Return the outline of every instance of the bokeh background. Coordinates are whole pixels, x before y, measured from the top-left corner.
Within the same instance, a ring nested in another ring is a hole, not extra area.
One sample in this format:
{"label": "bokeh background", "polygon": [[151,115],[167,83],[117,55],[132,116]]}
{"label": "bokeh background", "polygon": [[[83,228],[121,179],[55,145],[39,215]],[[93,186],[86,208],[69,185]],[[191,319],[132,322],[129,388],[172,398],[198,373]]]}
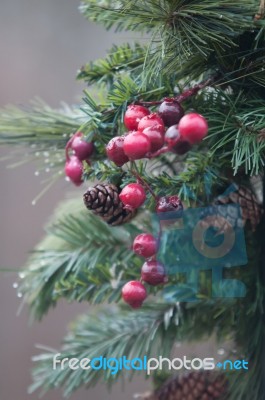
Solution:
{"label": "bokeh background", "polygon": [[[37,95],[53,107],[60,107],[60,102],[64,101],[70,104],[81,102],[83,86],[74,80],[78,68],[86,62],[104,56],[113,43],[120,43],[134,39],[129,35],[106,32],[100,27],[88,22],[78,13],[78,0],[0,0],[0,107],[10,104],[27,104]],[[61,302],[39,323],[35,322],[30,325],[28,311],[26,307],[18,314],[21,298],[17,297],[16,285],[17,275],[11,272],[0,272],[0,400],[29,400],[38,398],[37,394],[29,395],[27,389],[31,382],[30,371],[32,367],[31,357],[39,352],[35,347],[37,343],[59,349],[61,339],[66,332],[67,326],[78,314],[89,311],[89,304],[68,304]],[[32,206],[31,202],[42,189],[40,181],[43,176],[35,176],[36,165],[27,164],[14,169],[5,167],[13,163],[1,161],[0,169],[0,269],[18,269],[24,265],[30,252],[43,236],[43,227],[59,202],[74,188],[62,178],[36,205]],[[81,389],[72,396],[72,400],[90,400],[95,398],[99,400],[113,400],[132,399],[135,393],[143,392],[150,386],[140,376],[123,387],[120,383],[114,386],[110,394],[103,385],[87,390]],[[190,348],[180,347],[176,349],[178,356],[201,354],[205,357],[213,357],[217,351],[213,343],[205,345],[200,344]],[[62,391],[53,391],[44,396],[44,400],[58,400],[63,398]],[[0,148],[0,158],[9,154],[9,148]]]}

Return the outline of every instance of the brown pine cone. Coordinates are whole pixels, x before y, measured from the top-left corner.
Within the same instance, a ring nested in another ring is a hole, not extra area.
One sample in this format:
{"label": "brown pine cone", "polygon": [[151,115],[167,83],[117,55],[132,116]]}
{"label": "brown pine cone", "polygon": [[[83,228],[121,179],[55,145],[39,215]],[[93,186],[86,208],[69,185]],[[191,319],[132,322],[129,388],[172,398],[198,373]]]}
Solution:
{"label": "brown pine cone", "polygon": [[251,225],[253,231],[255,231],[257,227],[261,220],[263,210],[256,197],[254,193],[248,188],[244,186],[239,186],[234,184],[235,190],[226,196],[220,196],[216,199],[215,204],[220,205],[237,204],[241,207],[242,213],[243,224],[245,225],[246,222],[249,221]]}
{"label": "brown pine cone", "polygon": [[137,398],[144,400],[217,400],[223,397],[227,389],[227,382],[225,376],[219,373],[213,373],[202,371],[196,371],[188,374],[172,378],[168,381],[160,388],[152,393],[141,395]]}
{"label": "brown pine cone", "polygon": [[92,211],[95,214],[101,217],[104,221],[113,226],[119,225],[130,221],[135,215],[137,211],[132,211],[124,208],[123,204],[119,198],[119,190],[115,185],[111,184],[97,184],[96,186],[88,188],[83,197],[84,203],[88,209]]}

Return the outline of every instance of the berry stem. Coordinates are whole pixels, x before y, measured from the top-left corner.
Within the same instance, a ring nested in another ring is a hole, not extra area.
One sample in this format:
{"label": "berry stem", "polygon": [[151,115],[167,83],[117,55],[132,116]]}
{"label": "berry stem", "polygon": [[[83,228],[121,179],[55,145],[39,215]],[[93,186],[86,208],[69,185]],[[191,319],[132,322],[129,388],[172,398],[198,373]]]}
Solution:
{"label": "berry stem", "polygon": [[208,86],[211,86],[214,82],[216,78],[217,77],[211,77],[206,80],[196,85],[192,88],[185,91],[176,97],[176,101],[180,103],[184,101],[190,97],[192,97],[195,95],[201,90]]}
{"label": "berry stem", "polygon": [[150,160],[151,159],[157,157],[162,154],[169,152],[171,148],[170,146],[165,146],[153,153],[148,153],[147,156]]}
{"label": "berry stem", "polygon": [[215,82],[216,78],[216,76],[212,76],[206,80],[196,85],[191,88],[186,90],[177,96],[170,98],[165,98],[159,101],[152,101],[146,102],[139,100],[140,101],[135,101],[134,104],[138,104],[147,107],[151,106],[160,105],[163,101],[168,100],[174,101],[175,102],[180,103],[197,94],[199,90],[203,89],[208,86],[210,86]]}
{"label": "berry stem", "polygon": [[131,172],[136,178],[139,184],[141,184],[143,186],[149,191],[156,201],[158,200],[158,196],[155,194],[153,190],[147,182],[141,177],[137,171],[133,170],[131,170]]}

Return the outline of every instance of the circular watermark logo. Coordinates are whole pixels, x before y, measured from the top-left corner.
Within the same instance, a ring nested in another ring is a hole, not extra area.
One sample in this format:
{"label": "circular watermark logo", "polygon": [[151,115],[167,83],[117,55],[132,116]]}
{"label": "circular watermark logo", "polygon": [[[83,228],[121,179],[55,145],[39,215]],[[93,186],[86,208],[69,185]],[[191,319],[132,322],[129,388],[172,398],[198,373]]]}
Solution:
{"label": "circular watermark logo", "polygon": [[[236,237],[235,232],[233,227],[228,220],[221,216],[215,215],[211,215],[213,216],[208,216],[198,222],[194,228],[192,234],[192,240],[195,247],[198,252],[207,258],[213,259],[217,259],[223,257],[231,251],[235,243]],[[217,246],[209,246],[206,242],[205,238],[207,231],[212,228],[216,231],[216,235],[223,235],[223,239],[222,243]]]}

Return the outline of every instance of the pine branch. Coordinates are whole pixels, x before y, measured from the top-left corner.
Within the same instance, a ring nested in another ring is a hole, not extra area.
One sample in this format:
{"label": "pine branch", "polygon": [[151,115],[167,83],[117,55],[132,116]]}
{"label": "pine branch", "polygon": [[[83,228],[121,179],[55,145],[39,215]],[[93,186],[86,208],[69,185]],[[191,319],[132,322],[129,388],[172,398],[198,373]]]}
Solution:
{"label": "pine branch", "polygon": [[[127,312],[107,310],[102,312],[97,312],[97,316],[85,316],[78,321],[65,339],[59,359],[74,357],[80,359],[87,357],[91,359],[95,357],[118,358],[125,356],[129,359],[156,356],[162,354],[166,357],[170,354],[181,315],[179,309],[170,304],[155,304],[155,306],[147,306],[140,311],[134,312]],[[64,387],[64,394],[67,396],[82,385],[89,387],[101,380],[107,381],[111,385],[120,375],[132,376],[133,371],[119,371],[116,375],[112,375],[110,370],[103,370],[97,371],[90,369],[85,371],[81,369],[74,371],[68,368],[62,370],[58,369],[52,370],[52,362],[55,351],[34,357],[34,362],[38,363],[33,373],[34,382],[30,390],[32,392],[40,388],[44,391],[57,387]]]}
{"label": "pine branch", "polygon": [[[16,167],[25,163],[37,161],[38,169],[36,175],[42,172],[55,171],[52,177],[50,175],[48,185],[50,185],[60,177],[65,160],[64,149],[69,138],[79,127],[84,121],[84,117],[78,108],[71,108],[64,104],[61,110],[54,110],[40,100],[36,100],[29,107],[20,107],[10,106],[0,110],[0,145],[8,145],[12,146],[8,154],[8,159],[17,161],[9,163],[9,167]],[[25,158],[25,147],[28,149]]]}
{"label": "pine branch", "polygon": [[[104,1],[100,4],[95,0],[85,0],[80,7],[80,11],[89,19],[95,22],[103,23],[107,30],[115,25],[118,30],[143,30],[148,31],[156,26],[163,25],[175,25],[179,24],[180,31],[185,27],[181,25],[184,22],[188,28],[188,32],[186,34],[191,32],[190,28],[200,29],[200,35],[202,32],[200,27],[204,27],[204,36],[205,42],[217,40],[221,42],[221,34],[225,41],[227,36],[235,36],[238,32],[242,32],[244,28],[249,30],[252,19],[251,15],[253,16],[257,9],[256,1],[252,0],[247,2],[246,0],[241,1],[240,5],[236,2],[229,2],[222,0],[217,2],[213,0],[204,3],[188,0],[177,0],[171,1],[167,0],[163,0],[156,2],[152,0],[137,1]],[[196,41],[196,32],[192,38]],[[213,21],[215,24],[215,29],[213,29]],[[213,37],[209,37],[212,33]],[[203,40],[199,41],[203,44]]]}
{"label": "pine branch", "polygon": [[149,32],[161,18],[161,12],[163,12],[163,8],[160,4],[148,2],[144,2],[145,4],[139,2],[135,2],[135,9],[131,13],[131,2],[121,1],[114,0],[116,1],[105,0],[99,4],[97,0],[85,0],[80,6],[79,8],[86,18],[94,22],[102,23],[107,30],[115,26],[116,31],[133,30],[141,31],[144,30]]}
{"label": "pine branch", "polygon": [[[259,336],[259,326],[256,322],[255,302],[251,305],[249,298],[244,301],[244,308],[241,300],[231,299],[202,301],[195,304],[189,303],[181,307],[174,303],[162,304],[156,303],[152,305],[147,303],[141,310],[125,312],[114,309],[101,312],[97,310],[97,316],[85,316],[75,323],[71,331],[65,339],[61,350],[56,350],[46,353],[36,356],[33,360],[36,364],[33,374],[33,382],[30,392],[40,389],[44,392],[50,389],[60,387],[64,389],[64,395],[68,396],[82,385],[90,387],[103,380],[110,386],[120,377],[131,378],[133,371],[120,371],[112,376],[110,370],[72,370],[68,368],[62,369],[52,369],[54,355],[59,352],[58,359],[71,358],[87,358],[91,359],[95,357],[116,358],[127,357],[127,359],[159,356],[170,357],[172,347],[176,341],[189,342],[211,336],[215,332],[220,340],[229,339],[233,340],[235,330],[242,334],[242,327],[246,326],[246,315],[251,322],[247,326]],[[243,379],[239,371],[231,378],[237,381],[236,393],[244,394],[248,392],[245,387],[252,387],[253,399],[257,400],[260,386],[255,371],[251,370],[247,376],[244,374],[244,385],[238,385],[238,379]],[[258,343],[252,340],[251,348],[244,348],[248,357]],[[236,397],[230,396],[229,400],[241,399],[248,400],[244,397]],[[256,296],[258,302],[261,296]]]}
{"label": "pine branch", "polygon": [[25,300],[30,306],[32,314],[35,318],[41,318],[51,306],[54,306],[60,297],[66,297],[71,300],[84,300],[96,303],[107,300],[116,302],[120,296],[120,288],[126,280],[135,278],[139,273],[141,261],[130,249],[132,240],[131,235],[135,236],[140,232],[135,224],[127,224],[126,229],[121,227],[117,228],[109,226],[99,218],[88,212],[79,200],[64,203],[55,214],[53,221],[46,229],[47,233],[46,237],[36,249],[23,272],[23,278],[20,285],[19,290],[24,296]]}
{"label": "pine branch", "polygon": [[64,148],[67,138],[71,134],[77,130],[84,118],[78,109],[72,109],[66,105],[60,110],[54,110],[40,100],[37,100],[32,103],[32,106],[19,108],[12,106],[10,106],[0,111],[0,144],[14,144],[19,145],[23,144],[27,145],[32,144],[43,144],[43,148],[50,148],[51,145],[56,145],[59,149]]}
{"label": "pine branch", "polygon": [[95,83],[99,84],[103,83],[111,85],[116,75],[118,75],[122,72],[129,71],[131,75],[133,73],[139,75],[141,71],[141,67],[145,59],[146,48],[137,43],[132,46],[129,44],[125,44],[121,46],[114,46],[108,53],[108,57],[89,63],[82,67],[77,76],[77,79],[86,81],[90,85]]}
{"label": "pine branch", "polygon": [[257,5],[255,0],[250,1],[244,0],[239,3],[234,1],[229,3],[225,0],[218,1],[214,0],[205,2],[176,0],[172,1],[164,0],[157,2],[152,0],[140,1],[127,1],[111,2],[107,1],[97,5],[95,0],[86,0],[81,7],[81,11],[90,19],[103,24],[108,29],[114,26],[119,30],[152,31],[151,43],[148,48],[145,65],[146,79],[150,80],[162,73],[171,74],[179,70],[195,55],[199,55],[206,61],[204,65],[209,69],[209,56],[215,53],[221,58],[226,50],[233,49],[234,53],[238,45],[237,39],[244,31],[249,32],[257,27],[258,22],[252,19],[257,10]]}
{"label": "pine branch", "polygon": [[[220,91],[216,93],[217,96],[214,100],[211,94],[207,95],[205,101],[204,106],[201,104],[204,114],[210,121],[214,121],[210,128],[210,135],[206,141],[210,146],[213,156],[215,155],[223,159],[231,160],[231,164],[235,174],[244,168],[246,174],[254,175],[261,172],[264,164],[265,146],[265,142],[262,134],[265,127],[265,105],[262,99],[257,97],[250,98],[246,98],[242,92],[237,97],[229,95],[226,92]],[[215,105],[209,108],[209,104]]]}

